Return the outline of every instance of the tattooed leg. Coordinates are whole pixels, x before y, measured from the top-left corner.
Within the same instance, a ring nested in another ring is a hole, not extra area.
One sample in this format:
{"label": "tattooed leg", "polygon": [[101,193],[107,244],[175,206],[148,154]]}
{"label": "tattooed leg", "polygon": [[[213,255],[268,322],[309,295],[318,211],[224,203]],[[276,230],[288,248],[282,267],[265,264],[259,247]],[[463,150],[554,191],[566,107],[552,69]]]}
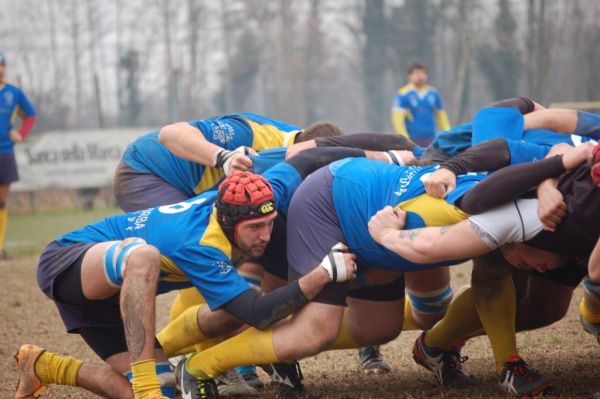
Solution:
{"label": "tattooed leg", "polygon": [[160,263],[160,254],[154,247],[144,246],[135,250],[131,255],[127,263],[122,286],[120,304],[126,339],[131,359],[131,363],[154,358],[155,322],[155,299]]}

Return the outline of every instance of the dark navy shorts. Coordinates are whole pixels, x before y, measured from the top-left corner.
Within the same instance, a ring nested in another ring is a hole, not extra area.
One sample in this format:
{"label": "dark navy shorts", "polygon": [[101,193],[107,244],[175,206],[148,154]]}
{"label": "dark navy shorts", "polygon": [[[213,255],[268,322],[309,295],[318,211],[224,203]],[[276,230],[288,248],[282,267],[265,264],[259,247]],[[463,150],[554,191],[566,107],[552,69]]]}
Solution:
{"label": "dark navy shorts", "polygon": [[134,170],[121,161],[116,169],[113,184],[113,188],[116,201],[119,207],[126,212],[132,212],[144,209],[177,203],[189,199],[190,197],[159,177],[153,174],[139,172]]}
{"label": "dark navy shorts", "polygon": [[[80,267],[83,257],[89,248],[97,243],[80,243],[64,247],[55,242],[51,242],[41,255],[37,271],[37,280],[42,291],[55,302],[66,328],[68,332],[77,332],[78,329],[88,327],[113,327],[122,325],[120,313],[118,294],[104,300],[91,300],[71,301],[65,299],[66,295],[57,295],[56,289],[62,278],[68,275],[72,268]],[[73,290],[77,291],[80,287],[73,286]]]}
{"label": "dark navy shorts", "polygon": [[[333,177],[329,170],[329,166],[325,166],[312,174],[302,183],[293,196],[288,210],[287,229],[287,254],[289,266],[288,280],[293,281],[309,273],[318,266],[334,245],[339,242],[347,244],[333,204],[332,195]],[[344,306],[347,296],[376,301],[392,301],[404,298],[404,280],[403,276],[392,283],[350,290],[348,283],[330,283],[312,300],[316,302]],[[364,266],[358,264],[359,269]]]}
{"label": "dark navy shorts", "polygon": [[19,180],[19,178],[16,161],[14,153],[0,153],[0,185],[8,185],[15,182]]}

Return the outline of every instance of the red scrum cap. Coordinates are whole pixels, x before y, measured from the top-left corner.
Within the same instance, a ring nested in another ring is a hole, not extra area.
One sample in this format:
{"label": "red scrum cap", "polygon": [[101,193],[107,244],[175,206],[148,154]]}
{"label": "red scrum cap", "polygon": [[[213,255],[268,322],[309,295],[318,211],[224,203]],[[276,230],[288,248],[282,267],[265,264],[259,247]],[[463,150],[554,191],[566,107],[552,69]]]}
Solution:
{"label": "red scrum cap", "polygon": [[218,192],[218,198],[216,204],[218,220],[222,228],[231,242],[235,245],[235,234],[237,225],[242,221],[263,217],[275,212],[274,195],[270,184],[263,176],[249,172],[235,171],[230,175],[219,185]]}

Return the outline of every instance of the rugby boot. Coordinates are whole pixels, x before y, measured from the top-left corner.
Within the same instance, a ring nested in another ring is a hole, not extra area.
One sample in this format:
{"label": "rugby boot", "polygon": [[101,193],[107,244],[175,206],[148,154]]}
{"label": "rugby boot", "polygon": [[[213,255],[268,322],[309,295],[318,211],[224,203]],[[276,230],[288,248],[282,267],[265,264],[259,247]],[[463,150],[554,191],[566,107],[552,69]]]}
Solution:
{"label": "rugby boot", "polygon": [[384,359],[380,351],[380,346],[367,346],[359,349],[359,368],[361,372],[375,374],[386,373],[390,372],[391,368]]}
{"label": "rugby boot", "polygon": [[176,381],[181,393],[181,399],[216,399],[220,398],[219,392],[214,380],[207,376],[202,376],[205,378],[197,377],[187,370],[187,357],[183,357],[177,365],[176,370]]}
{"label": "rugby boot", "polygon": [[224,397],[241,396],[245,397],[254,396],[258,396],[258,391],[246,383],[246,381],[238,371],[234,370],[230,370],[215,376],[214,379],[220,396]]}
{"label": "rugby boot", "polygon": [[432,347],[427,346],[424,341],[425,331],[416,340],[413,347],[413,358],[416,363],[431,371],[440,385],[446,387],[464,387],[473,384],[473,378],[464,372],[462,365],[469,358],[461,356],[460,348],[453,348],[447,351]]}
{"label": "rugby boot", "polygon": [[498,376],[499,383],[502,389],[511,394],[521,397],[532,397],[546,394],[551,392],[552,388],[546,378],[535,369],[531,367],[523,360],[517,356],[510,356],[504,365]]}
{"label": "rugby boot", "polygon": [[15,399],[30,399],[37,398],[49,387],[40,381],[35,372],[35,364],[37,360],[45,351],[43,348],[33,345],[26,344],[21,346],[15,355],[19,377],[15,395]]}
{"label": "rugby boot", "polygon": [[276,363],[265,366],[261,366],[266,373],[271,377],[272,381],[276,383],[277,389],[276,399],[299,398],[316,398],[303,384],[303,376],[298,362],[297,361],[293,363]]}

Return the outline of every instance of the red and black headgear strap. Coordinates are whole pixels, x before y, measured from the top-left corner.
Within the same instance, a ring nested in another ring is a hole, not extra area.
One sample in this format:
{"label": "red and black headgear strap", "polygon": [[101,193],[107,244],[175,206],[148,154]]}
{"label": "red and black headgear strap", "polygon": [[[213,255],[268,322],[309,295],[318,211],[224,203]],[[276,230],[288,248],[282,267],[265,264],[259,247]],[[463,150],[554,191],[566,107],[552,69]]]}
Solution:
{"label": "red and black headgear strap", "polygon": [[236,233],[236,227],[242,221],[263,217],[275,212],[274,195],[270,184],[263,176],[249,172],[235,171],[230,175],[219,185],[218,192],[218,198],[216,204],[218,220],[223,230],[231,243],[235,245]]}

